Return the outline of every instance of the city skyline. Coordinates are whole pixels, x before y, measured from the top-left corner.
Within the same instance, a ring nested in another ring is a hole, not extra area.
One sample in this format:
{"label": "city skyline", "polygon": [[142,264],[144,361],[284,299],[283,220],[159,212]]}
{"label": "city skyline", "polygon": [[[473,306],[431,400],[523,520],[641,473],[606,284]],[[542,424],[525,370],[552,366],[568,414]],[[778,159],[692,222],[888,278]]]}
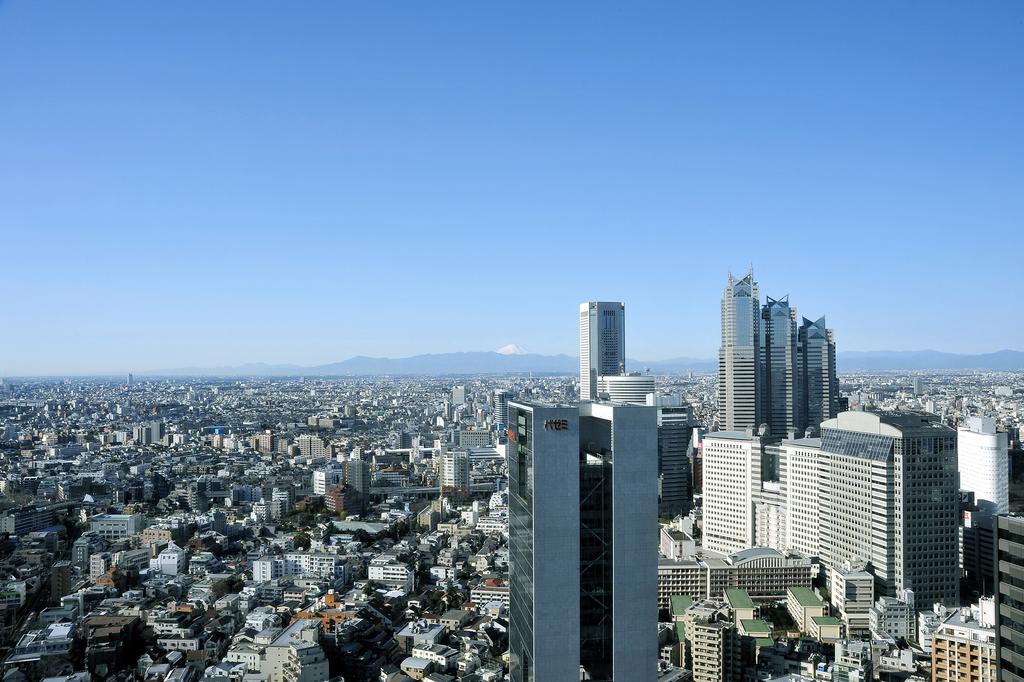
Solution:
{"label": "city skyline", "polygon": [[1024,3],[854,3],[535,3],[284,3],[0,0],[0,245],[5,301],[0,324],[0,682],[581,682],[926,682],[1024,682],[1024,310],[1012,283],[1024,245]]}
{"label": "city skyline", "polygon": [[[1024,323],[1017,297],[1000,295],[1014,254],[1021,252],[1024,99],[1013,83],[1021,59],[1020,5],[994,2],[981,11],[948,2],[918,8],[863,4],[834,11],[808,4],[723,10],[653,4],[643,12],[595,12],[571,2],[557,7],[484,7],[459,3],[392,14],[375,9],[309,3],[302,13],[178,3],[173,8],[112,3],[100,9],[7,1],[0,6],[0,125],[6,132],[0,169],[0,223],[13,293],[0,343],[0,371],[10,374],[67,374],[264,362],[323,363],[357,355],[403,357],[419,353],[494,349],[513,342],[543,354],[572,351],[576,329],[564,322],[565,309],[582,300],[625,300],[631,308],[631,358],[714,357],[719,290],[725,272],[743,273],[751,262],[773,299],[792,293],[807,311],[827,311],[843,350],[927,349],[975,353],[1018,347]],[[494,295],[495,272],[515,272],[517,290],[535,302],[513,334]],[[614,268],[596,262],[601,282],[589,281],[575,256],[582,246],[616,246]],[[512,235],[533,246],[523,258],[500,237]],[[274,322],[253,329],[256,314]]]}

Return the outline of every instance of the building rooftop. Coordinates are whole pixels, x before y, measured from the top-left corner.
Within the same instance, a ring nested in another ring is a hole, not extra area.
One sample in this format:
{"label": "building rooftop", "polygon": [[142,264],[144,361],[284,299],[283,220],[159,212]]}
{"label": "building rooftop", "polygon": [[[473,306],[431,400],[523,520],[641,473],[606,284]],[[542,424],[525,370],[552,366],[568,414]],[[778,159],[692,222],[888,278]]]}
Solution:
{"label": "building rooftop", "polygon": [[755,608],[755,605],[746,591],[742,589],[734,588],[725,591],[725,596],[727,601],[732,608],[742,608],[744,609]]}
{"label": "building rooftop", "polygon": [[797,587],[788,587],[786,591],[790,592],[800,605],[804,607],[810,607],[823,606],[823,602],[810,588],[799,586]]}
{"label": "building rooftop", "polygon": [[761,619],[745,619],[740,622],[745,632],[752,636],[757,636],[761,635],[766,636],[770,636],[772,629],[772,625]]}
{"label": "building rooftop", "polygon": [[684,595],[674,595],[670,597],[670,613],[674,616],[682,615],[692,604],[693,600],[690,596]]}
{"label": "building rooftop", "polygon": [[744,441],[759,440],[760,437],[748,431],[716,431],[714,432],[707,433],[703,436],[704,440],[711,439],[717,439],[740,440]]}
{"label": "building rooftop", "polygon": [[821,447],[821,437],[803,437],[805,438],[783,439],[783,444],[795,445],[797,446],[817,449]]}

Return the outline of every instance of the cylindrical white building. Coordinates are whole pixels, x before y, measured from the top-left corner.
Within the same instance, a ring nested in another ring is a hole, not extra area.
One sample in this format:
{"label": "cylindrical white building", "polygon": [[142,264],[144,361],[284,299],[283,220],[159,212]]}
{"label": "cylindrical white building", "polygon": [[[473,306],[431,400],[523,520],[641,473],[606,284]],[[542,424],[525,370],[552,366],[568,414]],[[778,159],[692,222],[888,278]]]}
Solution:
{"label": "cylindrical white building", "polygon": [[655,380],[653,376],[636,374],[601,376],[598,380],[598,396],[603,398],[606,394],[608,399],[614,402],[629,403],[641,405],[646,405],[647,395],[655,392]]}
{"label": "cylindrical white building", "polygon": [[958,429],[958,466],[960,477],[960,488],[974,492],[976,503],[981,511],[994,515],[1009,513],[1008,494],[1008,440],[1006,432],[997,432],[995,419],[988,417],[971,417],[966,426]]}

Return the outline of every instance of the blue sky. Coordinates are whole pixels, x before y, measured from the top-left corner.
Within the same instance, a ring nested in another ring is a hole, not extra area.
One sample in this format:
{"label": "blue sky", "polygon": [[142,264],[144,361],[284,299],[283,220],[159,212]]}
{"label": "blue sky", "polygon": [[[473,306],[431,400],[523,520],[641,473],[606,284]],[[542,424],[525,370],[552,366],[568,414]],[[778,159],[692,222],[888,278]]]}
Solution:
{"label": "blue sky", "polygon": [[1024,302],[1017,283],[1024,252],[1024,5],[1019,2],[851,3],[606,3],[94,2],[0,1],[0,236],[5,298],[0,329],[0,374],[120,371],[255,361],[321,363],[352,356],[491,349],[513,342],[540,353],[576,352],[576,304],[587,299],[626,300],[630,358],[711,357],[719,342],[718,305],[727,274],[753,265],[764,295],[789,295],[803,315],[826,315],[842,350],[933,348],[966,353],[1024,347]]}

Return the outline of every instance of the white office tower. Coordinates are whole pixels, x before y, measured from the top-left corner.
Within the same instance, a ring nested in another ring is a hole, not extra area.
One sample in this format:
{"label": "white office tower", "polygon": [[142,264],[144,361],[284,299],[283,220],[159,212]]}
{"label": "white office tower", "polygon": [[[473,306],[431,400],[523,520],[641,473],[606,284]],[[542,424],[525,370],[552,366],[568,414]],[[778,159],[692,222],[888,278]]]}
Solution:
{"label": "white office tower", "polygon": [[[876,594],[894,596],[906,588],[914,591],[919,607],[925,609],[937,602],[949,605],[959,604],[957,451],[954,430],[940,423],[935,415],[915,412],[844,412],[822,424],[819,478],[820,557],[827,570],[841,570],[845,566],[868,564],[875,577]],[[791,477],[794,463],[787,461],[786,474]],[[811,448],[811,442],[796,441],[798,446]]]}
{"label": "white office tower", "polygon": [[452,389],[451,396],[451,401],[453,405],[458,406],[466,404],[466,387],[463,385],[457,385]]}
{"label": "white office tower", "polygon": [[596,400],[598,392],[598,377],[625,374],[624,304],[620,302],[586,302],[580,304],[580,401]]}
{"label": "white office tower", "polygon": [[446,450],[441,453],[440,462],[440,477],[441,494],[468,494],[470,490],[470,462],[468,450]]}
{"label": "white office tower", "polygon": [[755,507],[760,498],[762,475],[762,440],[748,431],[721,431],[706,434],[703,439],[703,546],[710,550],[729,554],[754,546],[756,531]]}
{"label": "white office tower", "polygon": [[751,273],[740,280],[730,275],[721,303],[721,346],[719,352],[719,389],[718,400],[720,429],[733,430],[759,427],[762,420],[761,410],[760,371],[761,362],[759,289]]}
{"label": "white office tower", "polygon": [[804,418],[802,411],[802,386],[799,381],[801,376],[798,367],[796,309],[791,307],[787,296],[777,300],[769,297],[762,310],[761,345],[763,374],[762,399],[762,418],[769,426],[771,435],[783,436],[791,430],[803,430]]}
{"label": "white office tower", "polygon": [[515,682],[567,682],[579,680],[580,652],[580,575],[579,412],[577,408],[513,401],[509,403],[509,600],[509,642],[510,678]]}
{"label": "white office tower", "polygon": [[780,445],[782,465],[781,487],[786,511],[785,520],[785,548],[810,557],[818,556],[820,549],[819,516],[819,466],[821,441],[818,437],[783,441]]}
{"label": "white office tower", "polygon": [[997,432],[995,419],[988,417],[970,417],[965,425],[957,430],[957,442],[960,480],[960,488],[974,493],[976,503],[982,513],[991,516],[1009,513],[1008,486],[1008,437],[1006,432]]}
{"label": "white office tower", "polygon": [[607,375],[598,377],[598,398],[614,402],[629,403],[641,405],[645,405],[647,401],[647,395],[653,393],[655,389],[655,381],[653,376],[632,373],[619,375]]}
{"label": "white office tower", "polygon": [[508,421],[508,403],[511,396],[509,391],[501,389],[493,389],[493,407],[494,421],[495,425],[507,425]]}

